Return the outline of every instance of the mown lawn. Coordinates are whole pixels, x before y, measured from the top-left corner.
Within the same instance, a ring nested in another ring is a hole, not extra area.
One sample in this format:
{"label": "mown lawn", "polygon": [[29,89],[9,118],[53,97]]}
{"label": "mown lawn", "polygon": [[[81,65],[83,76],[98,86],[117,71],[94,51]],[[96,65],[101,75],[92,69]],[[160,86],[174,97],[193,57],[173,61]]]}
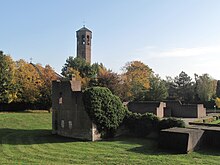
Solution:
{"label": "mown lawn", "polygon": [[0,164],[149,164],[153,165],[164,164],[170,165],[175,164],[183,165],[181,164],[220,164],[220,151],[205,151],[195,152],[188,154],[174,154],[162,151],[157,148],[157,142],[152,140],[132,138],[117,138],[113,140],[94,142],[83,142],[57,136],[51,134],[51,114],[47,113],[0,113]]}

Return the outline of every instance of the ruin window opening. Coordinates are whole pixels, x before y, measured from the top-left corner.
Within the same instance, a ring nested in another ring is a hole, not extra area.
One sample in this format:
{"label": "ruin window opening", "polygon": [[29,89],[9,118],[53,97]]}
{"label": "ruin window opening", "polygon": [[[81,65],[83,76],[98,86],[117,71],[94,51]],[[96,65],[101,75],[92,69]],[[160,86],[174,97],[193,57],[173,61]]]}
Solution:
{"label": "ruin window opening", "polygon": [[68,123],[69,125],[69,129],[72,129],[72,121],[69,121]]}
{"label": "ruin window opening", "polygon": [[64,128],[64,124],[65,124],[63,119],[62,121],[61,119],[61,128]]}
{"label": "ruin window opening", "polygon": [[60,92],[59,97],[59,104],[62,104],[63,102],[62,96],[62,92]]}

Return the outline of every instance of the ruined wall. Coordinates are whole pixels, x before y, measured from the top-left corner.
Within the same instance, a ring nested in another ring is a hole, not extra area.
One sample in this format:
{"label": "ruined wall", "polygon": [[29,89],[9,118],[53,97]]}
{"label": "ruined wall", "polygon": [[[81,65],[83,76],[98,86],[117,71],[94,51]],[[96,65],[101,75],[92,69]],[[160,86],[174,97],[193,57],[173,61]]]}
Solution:
{"label": "ruined wall", "polygon": [[74,81],[63,81],[59,82],[55,80],[52,84],[52,102],[53,116],[52,120],[53,130],[52,132],[63,136],[75,138],[88,140],[92,140],[92,141],[97,139],[101,137],[100,136],[97,131],[95,126],[90,119],[86,111],[85,110],[82,99],[82,92],[77,90],[79,90],[79,86],[78,85],[74,85]]}
{"label": "ruined wall", "polygon": [[218,149],[220,148],[220,127],[209,127],[202,129],[205,131],[204,142],[204,146],[206,147]]}
{"label": "ruined wall", "polygon": [[186,153],[199,149],[201,144],[203,143],[202,138],[204,134],[204,131],[202,130],[196,129],[178,128],[171,128],[169,129],[162,130],[160,131],[159,142],[159,147],[163,149],[166,149],[175,151],[178,153]]}
{"label": "ruined wall", "polygon": [[146,101],[142,102],[129,102],[127,106],[130,111],[137,113],[142,113],[140,114],[148,113],[152,113],[159,117],[163,117],[164,115],[163,110],[164,112],[164,108],[166,105],[162,102],[151,102]]}
{"label": "ruined wall", "polygon": [[220,136],[220,127],[202,127],[198,128],[190,128],[192,129],[186,128],[175,128],[165,129],[160,131],[159,140],[159,148],[171,150],[175,151],[179,153],[187,153],[191,151],[197,150],[204,147],[206,148],[210,148],[219,149],[220,145],[220,140],[219,142]]}
{"label": "ruined wall", "polygon": [[183,104],[179,101],[166,101],[166,107],[168,107],[164,110],[168,112],[163,113],[165,114],[165,117],[175,117],[196,118],[205,117],[206,115],[206,110],[203,106],[202,104]]}

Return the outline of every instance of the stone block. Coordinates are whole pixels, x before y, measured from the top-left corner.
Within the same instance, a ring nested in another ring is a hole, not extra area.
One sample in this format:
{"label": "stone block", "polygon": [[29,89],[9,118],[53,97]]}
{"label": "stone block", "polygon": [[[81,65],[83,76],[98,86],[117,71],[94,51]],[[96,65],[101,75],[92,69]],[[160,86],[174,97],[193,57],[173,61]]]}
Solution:
{"label": "stone block", "polygon": [[197,129],[178,128],[174,127],[176,128],[172,128],[163,130],[160,131],[159,140],[159,148],[170,150],[174,151],[178,153],[187,153],[195,150],[198,149],[202,141],[202,137],[205,131]]}

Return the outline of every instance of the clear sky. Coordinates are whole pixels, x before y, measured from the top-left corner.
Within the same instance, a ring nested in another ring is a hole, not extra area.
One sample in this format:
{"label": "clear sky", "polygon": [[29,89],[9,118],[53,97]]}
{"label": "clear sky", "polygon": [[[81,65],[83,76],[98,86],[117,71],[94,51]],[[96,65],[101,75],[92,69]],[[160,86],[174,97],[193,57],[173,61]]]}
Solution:
{"label": "clear sky", "polygon": [[123,66],[128,62],[134,60],[139,60],[145,63],[164,79],[167,76],[175,76],[184,71],[193,78],[194,73],[201,74],[206,73],[210,74],[213,78],[220,80],[220,72],[218,72],[220,64],[220,0],[0,0],[0,50],[3,50],[5,54],[10,54],[14,60],[23,59],[29,62],[32,57],[34,63],[49,64],[59,73],[66,60],[69,56],[76,56],[76,36],[75,32],[82,27],[84,23],[93,32],[92,47],[92,62],[97,62],[102,63],[108,68],[116,72],[120,73]]}

